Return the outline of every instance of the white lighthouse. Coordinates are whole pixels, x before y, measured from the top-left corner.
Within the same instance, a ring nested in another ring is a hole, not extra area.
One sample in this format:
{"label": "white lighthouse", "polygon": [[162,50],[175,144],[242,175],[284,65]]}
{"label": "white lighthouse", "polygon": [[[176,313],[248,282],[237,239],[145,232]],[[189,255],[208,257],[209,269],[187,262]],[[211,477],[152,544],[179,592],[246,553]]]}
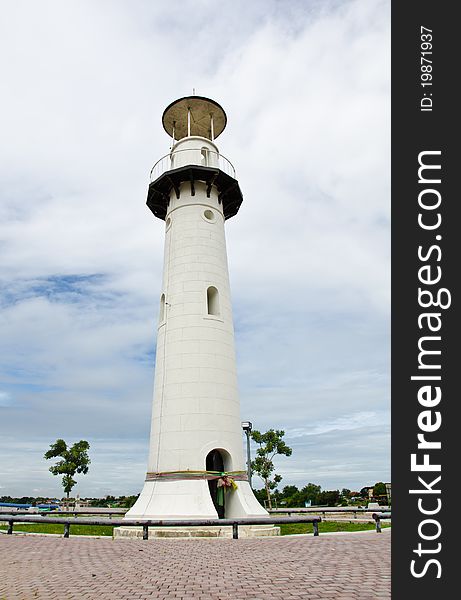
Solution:
{"label": "white lighthouse", "polygon": [[155,216],[165,221],[164,269],[159,311],[150,449],[146,479],[140,497],[127,514],[128,519],[197,519],[268,516],[255,497],[248,482],[243,455],[242,433],[234,345],[234,335],[224,227],[225,220],[237,214],[242,201],[242,195],[232,164],[220,154],[215,142],[226,126],[226,114],[220,105],[208,98],[193,96],[178,99],[165,109],[162,120],[165,130],[174,139],[170,153],[158,161],[152,169],[147,204]]}

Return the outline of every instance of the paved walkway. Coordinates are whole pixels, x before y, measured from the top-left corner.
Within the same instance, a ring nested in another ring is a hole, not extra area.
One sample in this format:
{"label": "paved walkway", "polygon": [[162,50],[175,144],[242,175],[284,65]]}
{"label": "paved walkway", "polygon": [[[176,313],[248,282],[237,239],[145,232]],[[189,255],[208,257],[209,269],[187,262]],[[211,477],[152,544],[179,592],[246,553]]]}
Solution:
{"label": "paved walkway", "polygon": [[72,538],[68,539],[17,535],[0,535],[0,600],[80,600],[89,599],[106,600],[170,598],[213,600],[293,600],[297,599],[328,600],[368,600],[390,598],[390,532],[360,534],[328,535],[281,538],[252,539],[126,540]]}

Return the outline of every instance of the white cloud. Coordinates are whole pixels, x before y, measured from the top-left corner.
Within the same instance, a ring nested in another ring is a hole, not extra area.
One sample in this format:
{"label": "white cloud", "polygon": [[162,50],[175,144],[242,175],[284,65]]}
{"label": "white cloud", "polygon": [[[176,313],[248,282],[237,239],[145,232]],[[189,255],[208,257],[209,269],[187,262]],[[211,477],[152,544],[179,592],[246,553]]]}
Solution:
{"label": "white cloud", "polygon": [[350,415],[346,415],[327,421],[318,421],[310,426],[288,430],[287,435],[292,439],[307,436],[314,436],[336,431],[342,431],[353,430],[365,427],[381,426],[382,423],[388,419],[388,415],[383,413],[369,412],[361,412]]}
{"label": "white cloud", "polygon": [[0,407],[6,407],[10,405],[11,403],[12,397],[11,399],[11,394],[7,392],[0,391]]}

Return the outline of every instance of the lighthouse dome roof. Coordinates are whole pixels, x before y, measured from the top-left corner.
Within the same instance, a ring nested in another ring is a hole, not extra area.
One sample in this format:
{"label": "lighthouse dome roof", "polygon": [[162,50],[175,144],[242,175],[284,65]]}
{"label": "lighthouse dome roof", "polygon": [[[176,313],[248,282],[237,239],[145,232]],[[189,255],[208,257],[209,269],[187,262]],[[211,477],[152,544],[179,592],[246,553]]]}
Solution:
{"label": "lighthouse dome roof", "polygon": [[[214,100],[205,97],[193,95],[181,98],[171,103],[165,110],[162,117],[162,121],[165,131],[172,137],[177,140],[187,137],[188,135],[205,137],[211,140],[217,138],[222,132],[226,126],[227,122],[227,117],[225,112],[221,106]],[[190,112],[190,132],[188,126],[189,114]]]}

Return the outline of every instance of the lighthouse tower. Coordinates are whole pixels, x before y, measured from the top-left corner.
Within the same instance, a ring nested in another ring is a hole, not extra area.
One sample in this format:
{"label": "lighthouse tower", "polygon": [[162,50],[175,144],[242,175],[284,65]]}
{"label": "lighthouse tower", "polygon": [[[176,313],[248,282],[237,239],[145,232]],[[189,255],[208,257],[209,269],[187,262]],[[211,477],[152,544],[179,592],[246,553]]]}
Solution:
{"label": "lighthouse tower", "polygon": [[234,335],[224,225],[226,220],[236,215],[242,202],[242,195],[232,164],[220,154],[215,142],[226,126],[226,114],[219,104],[208,98],[193,96],[176,100],[164,110],[163,127],[173,140],[170,153],[158,161],[152,169],[147,204],[155,216],[165,222],[164,270],[159,309],[150,449],[146,479],[140,497],[127,514],[127,518],[146,519],[196,519],[268,516],[251,491],[245,469],[234,344]]}

